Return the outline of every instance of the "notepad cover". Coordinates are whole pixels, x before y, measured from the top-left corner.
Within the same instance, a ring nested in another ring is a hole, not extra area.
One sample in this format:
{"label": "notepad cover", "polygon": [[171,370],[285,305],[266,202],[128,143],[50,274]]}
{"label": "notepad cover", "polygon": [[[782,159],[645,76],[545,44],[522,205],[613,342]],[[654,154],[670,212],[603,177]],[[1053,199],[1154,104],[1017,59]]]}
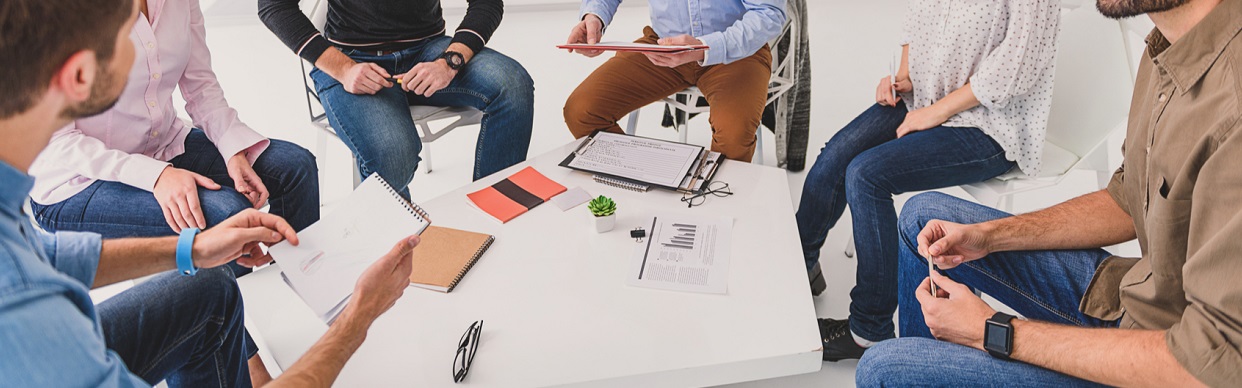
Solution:
{"label": "notepad cover", "polygon": [[490,235],[443,227],[431,226],[423,232],[420,244],[412,251],[413,270],[410,276],[411,284],[417,287],[448,293],[452,291],[466,274],[482,256],[494,241],[494,237]]}
{"label": "notepad cover", "polygon": [[527,167],[517,173],[491,186],[466,195],[473,206],[487,213],[502,223],[506,223],[529,210],[566,191],[565,187],[553,181],[540,173],[532,167]]}

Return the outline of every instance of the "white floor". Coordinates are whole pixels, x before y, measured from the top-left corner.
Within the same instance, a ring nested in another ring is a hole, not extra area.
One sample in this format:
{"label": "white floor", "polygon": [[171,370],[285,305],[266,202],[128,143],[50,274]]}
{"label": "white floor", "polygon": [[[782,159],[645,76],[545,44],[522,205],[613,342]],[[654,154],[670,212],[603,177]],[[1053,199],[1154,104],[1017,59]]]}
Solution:
{"label": "white floor", "polygon": [[[875,82],[887,73],[890,56],[895,52],[905,0],[814,1],[810,1],[810,32],[813,56],[814,102],[808,169],[822,146],[835,131],[872,103]],[[208,9],[208,28],[214,66],[228,98],[246,122],[267,136],[292,141],[314,151],[317,132],[308,122],[297,59],[254,17],[243,13],[214,18]],[[502,27],[488,46],[514,57],[528,69],[536,83],[535,129],[529,153],[535,156],[571,140],[560,113],[567,94],[604,58],[590,59],[556,50],[553,46],[564,41],[577,16],[576,6],[528,7],[507,12]],[[411,186],[414,201],[427,200],[469,182],[477,128],[463,128],[435,142],[434,173],[419,172]],[[816,308],[821,316],[844,318],[848,314],[848,293],[854,282],[854,261],[842,255],[850,231],[848,214],[830,234],[822,261],[829,287],[822,297],[816,298]],[[327,174],[321,185],[325,204],[341,198],[350,191],[352,162],[344,145],[330,140],[327,154],[318,155],[319,166]],[[856,362],[825,363],[819,373],[737,385],[748,387],[805,386],[852,386]],[[1073,176],[1058,188],[1021,195],[1015,201],[1018,211],[1033,211],[1094,189],[1094,175],[1084,173]],[[605,38],[609,40],[629,40],[638,36],[648,17],[645,3],[623,7]],[[641,135],[676,139],[674,131],[658,127],[659,106],[645,109],[639,131]],[[690,141],[708,145],[709,133],[705,120],[693,121]],[[797,204],[806,171],[789,174],[789,184]],[[773,141],[768,133],[767,164],[775,165]],[[448,10],[449,27],[459,22],[462,10]],[[948,189],[948,193],[965,196],[959,189]],[[217,3],[238,3],[242,0],[221,0]],[[898,196],[899,205],[911,194]]]}

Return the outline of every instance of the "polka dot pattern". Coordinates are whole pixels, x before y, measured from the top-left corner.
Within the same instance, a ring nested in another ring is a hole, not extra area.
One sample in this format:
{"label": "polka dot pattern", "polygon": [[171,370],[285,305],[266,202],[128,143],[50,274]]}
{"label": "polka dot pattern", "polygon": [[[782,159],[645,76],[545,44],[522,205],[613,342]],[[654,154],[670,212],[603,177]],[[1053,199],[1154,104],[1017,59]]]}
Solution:
{"label": "polka dot pattern", "polygon": [[909,69],[914,88],[913,93],[902,96],[910,110],[926,107],[969,83],[981,105],[952,116],[944,125],[958,127],[978,127],[1006,150],[1006,159],[1015,162],[1025,174],[1035,176],[1039,171],[1051,101],[1060,16],[1060,0],[911,0],[903,29],[903,44],[909,44]]}

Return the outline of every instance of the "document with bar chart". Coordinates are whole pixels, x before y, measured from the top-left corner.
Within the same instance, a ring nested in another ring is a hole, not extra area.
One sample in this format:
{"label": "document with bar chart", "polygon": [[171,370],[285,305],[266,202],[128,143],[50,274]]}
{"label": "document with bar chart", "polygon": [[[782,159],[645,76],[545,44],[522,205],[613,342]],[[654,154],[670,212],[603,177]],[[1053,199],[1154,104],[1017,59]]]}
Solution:
{"label": "document with bar chart", "polygon": [[674,216],[655,216],[651,222],[648,236],[636,251],[626,283],[632,286],[676,291],[723,294],[727,292],[732,219],[719,217]]}

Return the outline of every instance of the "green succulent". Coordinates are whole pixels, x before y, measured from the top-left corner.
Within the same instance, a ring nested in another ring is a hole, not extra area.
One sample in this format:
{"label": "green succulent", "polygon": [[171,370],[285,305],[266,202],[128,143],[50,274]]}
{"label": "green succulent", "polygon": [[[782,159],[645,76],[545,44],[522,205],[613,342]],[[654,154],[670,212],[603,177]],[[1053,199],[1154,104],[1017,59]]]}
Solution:
{"label": "green succulent", "polygon": [[597,217],[603,217],[615,214],[616,210],[616,203],[611,199],[602,195],[590,201],[587,208]]}

